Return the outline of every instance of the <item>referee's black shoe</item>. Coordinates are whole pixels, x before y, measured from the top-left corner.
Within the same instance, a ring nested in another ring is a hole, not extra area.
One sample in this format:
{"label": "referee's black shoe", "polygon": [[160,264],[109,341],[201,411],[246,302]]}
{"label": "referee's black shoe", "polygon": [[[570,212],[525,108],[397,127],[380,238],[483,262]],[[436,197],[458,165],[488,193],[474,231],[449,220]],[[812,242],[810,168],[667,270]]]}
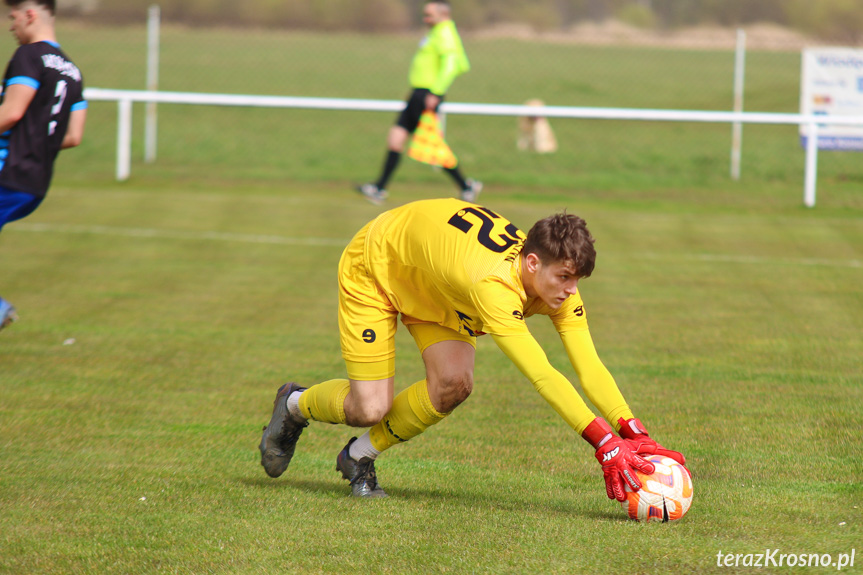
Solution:
{"label": "referee's black shoe", "polygon": [[386,190],[378,188],[377,184],[370,183],[366,183],[356,187],[356,190],[368,201],[376,205],[382,205],[388,197]]}

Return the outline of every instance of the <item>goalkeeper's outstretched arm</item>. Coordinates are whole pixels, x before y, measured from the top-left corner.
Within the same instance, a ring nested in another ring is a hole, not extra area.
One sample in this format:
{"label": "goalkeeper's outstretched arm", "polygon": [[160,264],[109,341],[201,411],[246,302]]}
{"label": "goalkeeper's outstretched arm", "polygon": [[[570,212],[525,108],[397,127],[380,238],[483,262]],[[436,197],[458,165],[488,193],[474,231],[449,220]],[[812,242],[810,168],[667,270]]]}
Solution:
{"label": "goalkeeper's outstretched arm", "polygon": [[591,401],[602,413],[606,420],[612,423],[620,436],[627,440],[631,449],[642,457],[656,454],[672,458],[684,466],[686,461],[682,453],[666,449],[650,437],[641,421],[634,417],[615,381],[598,356],[588,330],[581,329],[564,332],[560,335],[576,373],[586,394]]}
{"label": "goalkeeper's outstretched arm", "polygon": [[596,416],[588,407],[565,376],[564,376],[550,364],[544,351],[530,334],[506,336],[492,335],[493,339],[503,352],[530,381],[538,392],[577,433],[581,434]]}
{"label": "goalkeeper's outstretched arm", "polygon": [[559,333],[571,363],[578,377],[583,390],[590,400],[600,411],[607,421],[619,429],[618,419],[630,420],[633,415],[614,379],[599,357],[597,353],[588,329],[579,329]]}
{"label": "goalkeeper's outstretched arm", "polygon": [[540,394],[572,428],[576,430],[596,451],[596,457],[602,467],[608,497],[621,501],[625,499],[624,482],[635,492],[642,487],[635,470],[653,474],[654,466],[635,454],[627,442],[615,435],[607,422],[593,414],[566,378],[550,364],[543,350],[530,334],[509,336],[492,336],[499,347],[531,382]]}

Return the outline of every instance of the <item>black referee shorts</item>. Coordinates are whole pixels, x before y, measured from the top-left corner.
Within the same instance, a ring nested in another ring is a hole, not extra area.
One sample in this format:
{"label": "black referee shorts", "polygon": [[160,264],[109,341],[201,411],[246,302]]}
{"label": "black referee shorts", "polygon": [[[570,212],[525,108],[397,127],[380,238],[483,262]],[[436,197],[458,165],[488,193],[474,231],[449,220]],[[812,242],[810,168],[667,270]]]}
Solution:
{"label": "black referee shorts", "polygon": [[[406,129],[411,135],[416,130],[421,116],[425,109],[425,99],[427,95],[431,93],[429,89],[421,88],[416,88],[411,94],[407,101],[406,106],[397,119],[396,125]],[[441,97],[441,102],[443,101],[443,97]]]}

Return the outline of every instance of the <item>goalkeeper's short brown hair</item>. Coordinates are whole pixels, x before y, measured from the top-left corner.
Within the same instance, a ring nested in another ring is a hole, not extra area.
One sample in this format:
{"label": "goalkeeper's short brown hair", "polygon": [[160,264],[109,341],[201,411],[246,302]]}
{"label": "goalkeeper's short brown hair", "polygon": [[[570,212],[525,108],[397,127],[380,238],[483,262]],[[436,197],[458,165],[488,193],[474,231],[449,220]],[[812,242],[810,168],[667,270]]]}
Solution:
{"label": "goalkeeper's short brown hair", "polygon": [[576,275],[580,278],[590,277],[595,265],[596,253],[593,245],[595,241],[586,226],[586,222],[581,218],[572,214],[558,213],[538,221],[529,231],[522,251],[524,255],[535,253],[543,263],[561,262],[568,261],[573,263]]}

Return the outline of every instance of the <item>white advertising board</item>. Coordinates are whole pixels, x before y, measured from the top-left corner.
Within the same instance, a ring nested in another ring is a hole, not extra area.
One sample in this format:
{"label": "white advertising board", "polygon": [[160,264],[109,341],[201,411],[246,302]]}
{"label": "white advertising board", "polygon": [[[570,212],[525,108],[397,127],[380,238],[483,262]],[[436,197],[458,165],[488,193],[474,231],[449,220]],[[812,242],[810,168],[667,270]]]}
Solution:
{"label": "white advertising board", "polygon": [[[846,48],[811,48],[803,50],[802,59],[801,90],[800,110],[802,114],[825,115],[833,118],[842,117],[863,117],[863,50]],[[863,125],[847,126],[827,124],[818,124],[818,148],[822,150],[854,150],[863,151]],[[800,131],[802,145],[806,148],[807,136],[807,128],[803,124]]]}

